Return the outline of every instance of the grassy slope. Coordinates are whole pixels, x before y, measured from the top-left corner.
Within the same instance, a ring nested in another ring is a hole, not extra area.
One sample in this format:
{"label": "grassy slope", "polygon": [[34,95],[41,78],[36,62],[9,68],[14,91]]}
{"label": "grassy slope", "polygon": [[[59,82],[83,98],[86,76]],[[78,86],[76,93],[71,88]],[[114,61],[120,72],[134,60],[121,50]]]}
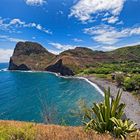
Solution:
{"label": "grassy slope", "polygon": [[136,61],[140,62],[140,45],[136,45],[138,46],[132,46],[120,48],[110,52],[108,52],[108,55],[112,55],[110,56],[114,57],[114,59],[121,61],[125,61],[138,60]]}
{"label": "grassy slope", "polygon": [[[33,140],[115,140],[108,134],[97,134],[97,133],[93,131],[85,132],[83,128],[84,127],[73,127],[67,126],[49,125],[35,124],[22,122],[10,121],[0,121],[0,140],[14,140],[19,139],[26,140],[24,139]],[[140,139],[140,133],[138,133],[132,138],[128,137],[128,140],[136,140]],[[7,138],[9,139],[6,139]]]}

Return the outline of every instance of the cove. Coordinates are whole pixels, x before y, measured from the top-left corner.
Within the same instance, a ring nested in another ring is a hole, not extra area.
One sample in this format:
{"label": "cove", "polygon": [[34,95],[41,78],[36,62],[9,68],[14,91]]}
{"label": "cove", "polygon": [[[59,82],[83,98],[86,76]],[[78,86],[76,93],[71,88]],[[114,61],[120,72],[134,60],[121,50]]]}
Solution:
{"label": "cove", "polygon": [[81,113],[81,109],[85,102],[89,106],[91,106],[93,102],[99,102],[103,100],[103,97],[99,90],[92,85],[84,79],[72,78],[66,78],[60,77],[50,73],[42,72],[22,72],[0,71],[0,119],[7,120],[13,120],[26,121],[43,123],[62,124],[71,125],[73,126],[82,125],[81,118],[82,117]]}

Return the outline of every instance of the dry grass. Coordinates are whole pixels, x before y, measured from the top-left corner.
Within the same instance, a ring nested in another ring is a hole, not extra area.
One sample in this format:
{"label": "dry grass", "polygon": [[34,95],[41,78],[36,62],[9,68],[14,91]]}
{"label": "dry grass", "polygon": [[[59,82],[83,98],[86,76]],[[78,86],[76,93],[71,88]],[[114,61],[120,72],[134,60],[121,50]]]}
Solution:
{"label": "dry grass", "polygon": [[[0,128],[2,127],[10,129],[12,128],[12,131],[14,127],[15,128],[20,131],[20,130],[23,131],[22,127],[23,129],[24,127],[24,131],[25,131],[25,129],[28,134],[25,134],[25,132],[23,133],[28,136],[31,134],[29,133],[31,132],[32,134],[30,135],[33,135],[35,136],[25,140],[115,140],[113,137],[108,134],[97,134],[96,132],[92,131],[85,132],[83,128],[84,127],[73,127],[67,126],[51,125],[35,124],[22,122],[10,121],[0,121]],[[140,140],[140,132],[137,132],[134,137],[128,137],[128,140]],[[3,139],[0,137],[0,140],[17,140],[15,139]],[[0,129],[0,136],[1,136],[2,131]],[[20,140],[24,140],[23,138],[21,139],[17,139]],[[29,129],[31,130],[28,131],[28,129]]]}
{"label": "dry grass", "polygon": [[47,126],[38,126],[39,133],[38,138],[40,140],[110,140],[112,139],[111,136],[105,134],[103,135],[96,134],[96,133],[92,131],[93,132],[90,132],[86,133],[83,129],[82,127],[73,127],[59,126],[53,125],[49,125]]}

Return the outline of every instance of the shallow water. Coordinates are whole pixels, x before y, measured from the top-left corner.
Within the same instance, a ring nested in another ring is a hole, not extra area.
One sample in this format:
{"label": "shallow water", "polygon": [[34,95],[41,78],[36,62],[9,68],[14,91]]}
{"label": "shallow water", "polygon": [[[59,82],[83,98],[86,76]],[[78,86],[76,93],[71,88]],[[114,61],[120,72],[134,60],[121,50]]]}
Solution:
{"label": "shallow water", "polygon": [[[50,73],[40,72],[20,72],[0,71],[0,119],[17,120],[26,121],[43,122],[47,122],[57,124],[78,125],[82,124],[81,119],[81,107],[84,101],[89,107],[93,102],[97,102],[102,100],[103,98],[99,91],[93,86],[87,82],[83,79],[69,78],[62,78]],[[7,64],[0,64],[0,69],[7,67]]]}

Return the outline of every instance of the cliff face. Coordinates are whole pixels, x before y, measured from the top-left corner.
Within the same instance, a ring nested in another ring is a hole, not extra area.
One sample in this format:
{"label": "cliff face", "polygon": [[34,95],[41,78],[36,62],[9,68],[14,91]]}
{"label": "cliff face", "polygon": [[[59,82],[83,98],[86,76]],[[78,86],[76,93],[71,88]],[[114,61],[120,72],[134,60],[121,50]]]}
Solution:
{"label": "cliff face", "polygon": [[64,65],[71,68],[73,71],[77,73],[78,72],[83,69],[87,68],[88,67],[94,66],[98,63],[111,62],[113,61],[112,57],[107,55],[105,52],[99,51],[94,51],[88,48],[78,47],[77,47],[74,49],[68,50],[61,53],[60,54],[57,58],[62,59]]}
{"label": "cliff face", "polygon": [[74,74],[74,73],[70,68],[65,66],[62,61],[62,59],[60,59],[54,64],[49,66],[44,70],[49,71],[61,74],[63,76],[73,76]]}
{"label": "cliff face", "polygon": [[59,73],[62,75],[73,75],[83,69],[84,69],[88,67],[93,67],[98,65],[98,63],[108,63],[124,61],[135,61],[140,62],[140,46],[127,47],[118,49],[113,51],[107,52],[98,51],[94,51],[90,49],[81,47],[76,47],[78,48],[68,50],[63,52],[58,55],[57,56],[49,52],[44,48],[40,44],[31,42],[18,42],[16,46],[13,55],[10,59],[9,66],[9,70],[34,70],[45,71],[43,70]]}
{"label": "cliff face", "polygon": [[15,46],[14,52],[11,58],[10,59],[9,66],[9,70],[45,70],[45,69],[53,59],[55,59],[56,56],[53,54],[49,52],[44,48],[40,44],[31,42],[19,42],[18,44],[17,42],[16,48]]}

